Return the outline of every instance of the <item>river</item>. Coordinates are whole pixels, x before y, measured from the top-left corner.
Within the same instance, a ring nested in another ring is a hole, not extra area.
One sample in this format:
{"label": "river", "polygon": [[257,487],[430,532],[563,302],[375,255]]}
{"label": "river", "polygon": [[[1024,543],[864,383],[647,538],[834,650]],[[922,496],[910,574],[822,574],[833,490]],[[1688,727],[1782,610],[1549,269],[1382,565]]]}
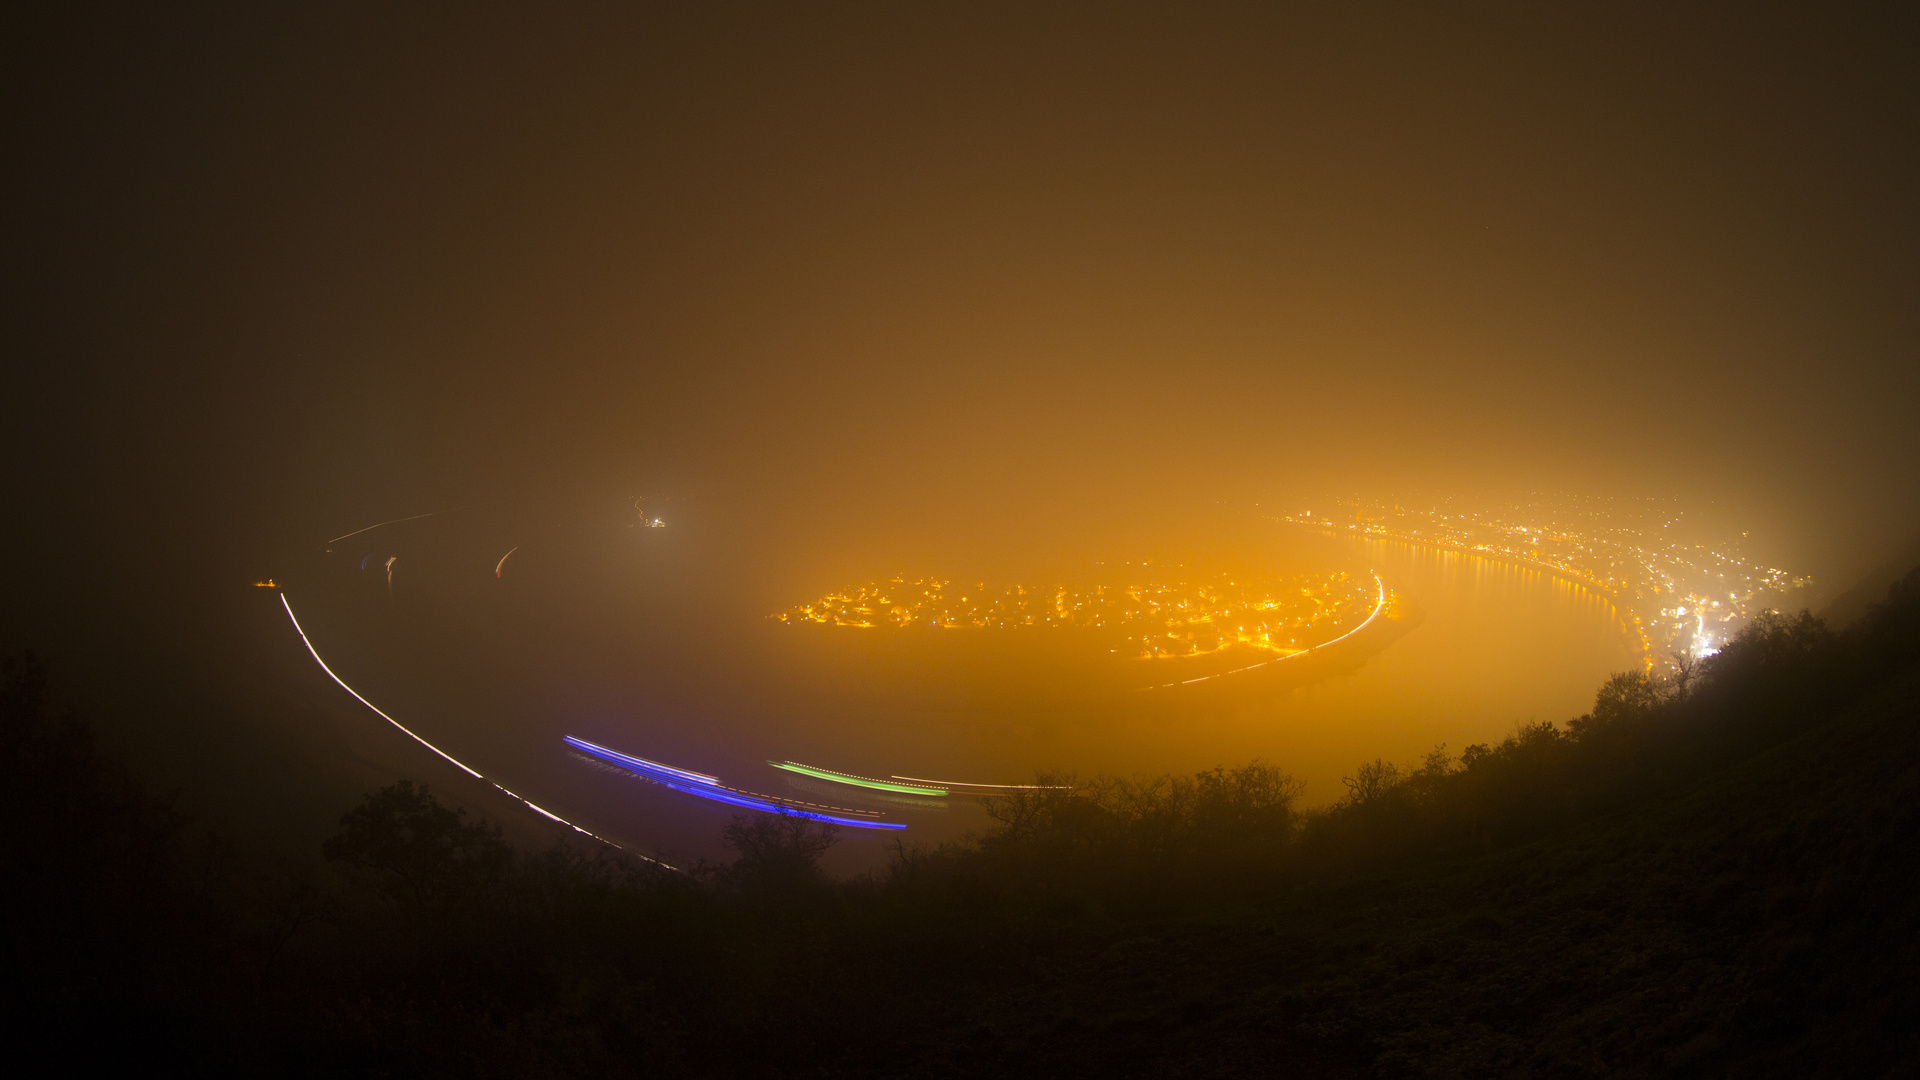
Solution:
{"label": "river", "polygon": [[1157,775],[1265,759],[1301,778],[1309,805],[1335,800],[1356,763],[1381,758],[1412,766],[1434,747],[1497,741],[1525,721],[1564,720],[1585,710],[1603,678],[1636,662],[1621,616],[1606,598],[1542,570],[1461,553],[1263,522],[1234,556],[1283,573],[1337,570],[1379,575],[1391,594],[1390,616],[1310,661],[1167,693],[1091,692],[1078,680],[1067,631],[1007,631],[987,653],[944,665],[936,632],[782,627],[764,616],[799,599],[789,588],[727,569],[743,550],[671,530],[587,529],[491,511],[394,524],[345,541],[286,574],[286,595],[319,652],[347,684],[423,738],[512,791],[620,844],[676,858],[719,857],[718,828],[737,809],[652,785],[565,748],[566,734],[716,778],[737,789],[870,811],[906,831],[847,830],[830,864],[841,873],[879,865],[891,840],[934,844],[987,823],[977,801],[884,796],[775,771],[765,761],[780,758],[873,777],[900,775],[982,783],[1029,783],[1039,773]]}

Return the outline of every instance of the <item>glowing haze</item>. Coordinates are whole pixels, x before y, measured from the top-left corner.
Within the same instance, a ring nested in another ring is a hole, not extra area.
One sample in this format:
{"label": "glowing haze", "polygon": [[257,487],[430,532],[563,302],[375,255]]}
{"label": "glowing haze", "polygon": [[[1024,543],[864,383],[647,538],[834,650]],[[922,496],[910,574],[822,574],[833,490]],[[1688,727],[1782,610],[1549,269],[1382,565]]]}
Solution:
{"label": "glowing haze", "polygon": [[[1472,738],[1577,707],[1608,668],[1712,639],[1706,616],[1676,597],[1625,610],[1609,587],[1487,600],[1509,570],[1418,564],[1415,548],[1301,547],[1273,518],[1360,500],[1430,511],[1450,498],[1486,517],[1542,497],[1652,499],[1684,511],[1689,544],[1812,582],[1811,604],[1898,549],[1916,530],[1916,103],[1911,22],[1640,10],[1144,8],[1082,16],[1016,7],[928,13],[888,6],[673,12],[353,8],[120,14],[16,26],[14,149],[31,168],[11,203],[9,501],[27,527],[8,529],[7,634],[83,671],[111,656],[140,656],[144,680],[241,718],[302,701],[288,734],[313,777],[418,769],[395,743],[320,750],[348,720],[281,663],[286,624],[253,611],[248,586],[349,528],[472,504],[550,507],[572,522],[633,506],[687,540],[654,594],[741,626],[869,581],[1059,583],[1094,566],[1141,559],[1279,579],[1344,574],[1342,620],[1381,587],[1422,610],[1366,661],[1405,708],[1352,705],[1336,735],[1309,731],[1337,684],[1188,723],[1163,717],[1014,725],[1003,760],[978,733],[957,760],[858,758],[850,730],[739,751],[883,778],[898,773],[1025,781],[1035,765],[1180,769],[1265,754],[1325,787],[1344,761]],[[228,768],[211,736],[151,730],[128,736],[185,775]],[[477,575],[504,588],[543,556],[518,533],[489,551]],[[417,555],[381,550],[398,598]],[[1439,687],[1418,685],[1449,662],[1492,655]],[[1716,619],[1745,599],[1699,586]]]}

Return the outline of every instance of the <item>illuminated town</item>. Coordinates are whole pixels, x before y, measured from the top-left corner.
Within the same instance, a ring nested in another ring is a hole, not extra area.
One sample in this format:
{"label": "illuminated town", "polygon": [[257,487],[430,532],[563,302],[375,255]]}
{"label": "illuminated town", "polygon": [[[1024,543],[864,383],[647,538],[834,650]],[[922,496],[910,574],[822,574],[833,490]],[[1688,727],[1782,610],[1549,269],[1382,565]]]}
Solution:
{"label": "illuminated town", "polygon": [[863,628],[989,630],[1021,628],[1071,628],[1107,631],[1111,653],[1128,658],[1197,657],[1240,646],[1285,655],[1304,651],[1349,631],[1377,607],[1377,582],[1372,576],[1340,572],[1289,577],[1245,575],[1158,581],[1142,564],[1140,575],[1119,583],[1031,585],[958,584],[947,580],[897,577],[832,593],[770,616],[781,624]]}
{"label": "illuminated town", "polygon": [[1543,568],[1602,592],[1622,608],[1651,666],[1665,667],[1716,653],[1750,619],[1768,609],[1792,609],[1795,593],[1810,580],[1743,559],[1737,543],[1706,544],[1684,532],[1684,515],[1669,504],[1651,501],[1555,497],[1482,509],[1449,502],[1427,509],[1380,502],[1339,502],[1329,511],[1279,515],[1282,520],[1398,541],[1472,553]]}

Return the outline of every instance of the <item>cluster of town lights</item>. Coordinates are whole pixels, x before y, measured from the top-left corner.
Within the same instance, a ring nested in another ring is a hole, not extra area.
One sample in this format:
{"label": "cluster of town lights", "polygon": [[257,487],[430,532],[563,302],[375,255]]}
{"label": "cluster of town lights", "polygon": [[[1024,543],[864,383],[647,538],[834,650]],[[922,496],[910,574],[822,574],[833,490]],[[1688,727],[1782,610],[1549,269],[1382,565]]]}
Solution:
{"label": "cluster of town lights", "polygon": [[1194,657],[1238,647],[1286,655],[1308,650],[1346,631],[1374,607],[1376,583],[1371,576],[1338,572],[1287,577],[1254,574],[1160,576],[1143,574],[1111,583],[1032,585],[957,585],[950,580],[897,577],[840,590],[770,616],[784,625],[872,629],[1003,630],[1059,628],[1109,632],[1109,653],[1132,658]]}

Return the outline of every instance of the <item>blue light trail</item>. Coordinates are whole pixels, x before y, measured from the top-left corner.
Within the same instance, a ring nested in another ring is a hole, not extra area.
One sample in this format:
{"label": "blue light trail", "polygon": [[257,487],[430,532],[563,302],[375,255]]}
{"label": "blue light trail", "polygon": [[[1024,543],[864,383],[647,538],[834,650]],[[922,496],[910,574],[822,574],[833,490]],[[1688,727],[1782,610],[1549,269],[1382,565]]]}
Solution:
{"label": "blue light trail", "polygon": [[[730,788],[719,784],[715,778],[664,765],[611,750],[572,736],[563,739],[571,747],[643,778],[671,789],[710,800],[757,811],[801,817],[826,823],[866,829],[900,830],[906,828],[906,824],[843,816],[857,811],[844,808],[821,807],[817,810],[803,808],[814,804],[803,804]],[[842,813],[823,813],[818,810],[838,810]]]}

